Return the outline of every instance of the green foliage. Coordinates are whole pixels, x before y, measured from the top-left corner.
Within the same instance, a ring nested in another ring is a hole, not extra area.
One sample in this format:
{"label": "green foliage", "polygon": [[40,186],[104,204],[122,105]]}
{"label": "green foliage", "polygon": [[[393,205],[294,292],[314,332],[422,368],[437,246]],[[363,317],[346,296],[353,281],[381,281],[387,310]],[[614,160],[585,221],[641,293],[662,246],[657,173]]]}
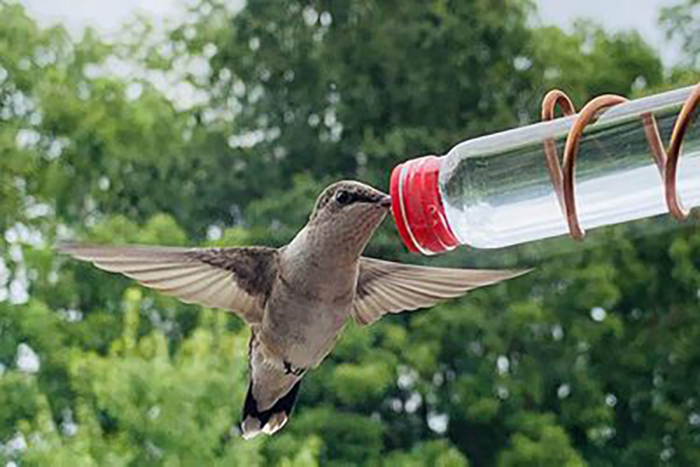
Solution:
{"label": "green foliage", "polygon": [[560,466],[581,467],[585,465],[583,461],[572,447],[565,431],[554,423],[553,416],[523,413],[521,423],[515,423],[519,426],[511,437],[510,447],[504,450],[499,457],[498,465],[504,467],[530,466],[534,465],[541,466]]}
{"label": "green foliage", "polygon": [[667,31],[667,36],[673,39],[680,40],[684,52],[686,65],[690,67],[695,67],[697,72],[697,67],[700,63],[700,29],[698,26],[698,20],[700,16],[698,9],[700,2],[697,0],[683,0],[673,6],[662,9],[661,20]]}
{"label": "green foliage", "polygon": [[[55,238],[72,237],[100,243],[282,245],[302,226],[324,185],[341,177],[359,178],[385,189],[390,168],[408,157],[447,149],[457,141],[536,120],[542,95],[551,86],[569,91],[578,105],[599,93],[637,94],[698,81],[695,0],[666,11],[664,23],[684,40],[688,60],[668,75],[657,56],[636,33],[610,34],[592,24],[580,24],[573,33],[527,25],[533,6],[527,0],[419,1],[250,1],[235,15],[220,0],[203,0],[162,39],[146,21],[132,25],[127,36],[105,45],[93,31],[74,41],[61,27],[41,29],[15,1],[0,0],[0,463],[26,465],[391,465],[700,465],[700,318],[697,303],[700,286],[700,236],[692,223],[653,220],[592,233],[582,245],[564,239],[495,253],[459,252],[431,261],[460,266],[537,265],[530,275],[430,310],[390,317],[366,329],[350,324],[332,356],[305,379],[296,412],[279,436],[244,443],[236,430],[246,382],[247,331],[239,321],[216,310],[203,310],[134,286],[130,281],[54,255]],[[419,261],[404,252],[389,221],[369,246],[371,255]],[[163,72],[197,97],[193,102],[172,101],[169,92],[150,79]],[[199,62],[199,70],[182,69],[182,63]]]}
{"label": "green foliage", "polygon": [[385,463],[387,467],[401,466],[412,467],[418,467],[428,465],[439,467],[469,467],[469,462],[460,452],[443,441],[437,440],[420,444],[407,453],[391,453]]}
{"label": "green foliage", "polygon": [[548,27],[535,31],[537,37],[534,42],[533,62],[540,66],[533,66],[533,73],[543,73],[545,88],[557,87],[565,90],[578,105],[582,105],[588,97],[603,94],[617,94],[629,96],[640,89],[659,86],[663,82],[662,64],[650,46],[646,44],[637,32],[619,33],[611,36],[599,27],[588,23],[578,23],[573,34],[567,34],[555,27]]}

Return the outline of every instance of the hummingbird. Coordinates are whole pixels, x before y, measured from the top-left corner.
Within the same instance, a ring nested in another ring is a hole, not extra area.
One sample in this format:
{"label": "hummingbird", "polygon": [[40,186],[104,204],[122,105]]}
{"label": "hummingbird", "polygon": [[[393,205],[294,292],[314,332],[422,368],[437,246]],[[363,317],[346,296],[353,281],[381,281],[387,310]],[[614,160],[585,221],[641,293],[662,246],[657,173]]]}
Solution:
{"label": "hummingbird", "polygon": [[240,429],[244,439],[250,439],[261,433],[274,434],[286,424],[296,400],[302,379],[308,370],[316,368],[333,349],[347,323],[352,320],[363,326],[373,323],[386,314],[430,307],[442,301],[460,296],[470,290],[518,276],[526,271],[456,269],[420,266],[387,261],[362,256],[363,250],[391,207],[391,197],[368,185],[355,181],[340,181],[327,187],[318,198],[307,223],[288,244],[279,248],[263,247],[191,248],[143,246],[103,246],[66,242],[58,244],[58,250],[110,272],[120,273],[162,293],[174,296],[184,302],[233,312],[251,326],[251,336],[249,346],[249,385],[244,404]]}

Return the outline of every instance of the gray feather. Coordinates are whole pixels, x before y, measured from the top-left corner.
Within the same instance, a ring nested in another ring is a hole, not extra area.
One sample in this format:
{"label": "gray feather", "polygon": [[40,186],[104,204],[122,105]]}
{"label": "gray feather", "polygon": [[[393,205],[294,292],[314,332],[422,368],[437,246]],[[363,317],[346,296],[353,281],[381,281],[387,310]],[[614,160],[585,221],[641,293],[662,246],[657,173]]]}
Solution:
{"label": "gray feather", "polygon": [[184,248],[137,246],[103,246],[74,243],[60,243],[57,247],[58,251],[69,254],[77,259],[93,263],[96,267],[111,272],[119,273],[136,280],[145,286],[176,297],[184,302],[233,311],[249,323],[259,323],[262,319],[264,305],[274,285],[278,264],[278,253],[276,249],[255,247],[249,248]]}
{"label": "gray feather", "polygon": [[480,270],[437,268],[397,263],[363,257],[360,261],[358,281],[355,300],[353,304],[353,313],[356,320],[365,325],[373,323],[386,313],[395,313],[433,306],[442,301],[464,295],[467,291],[480,287],[493,284],[524,274],[528,270]]}

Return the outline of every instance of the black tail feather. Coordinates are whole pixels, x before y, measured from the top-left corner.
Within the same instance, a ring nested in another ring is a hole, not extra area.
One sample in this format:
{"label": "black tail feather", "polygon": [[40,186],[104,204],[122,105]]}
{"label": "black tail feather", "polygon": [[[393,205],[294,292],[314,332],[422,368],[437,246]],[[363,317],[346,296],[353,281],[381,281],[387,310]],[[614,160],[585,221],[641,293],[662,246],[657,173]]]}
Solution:
{"label": "black tail feather", "polygon": [[256,419],[260,422],[260,427],[264,427],[272,416],[277,413],[283,412],[289,417],[295,404],[301,383],[300,379],[289,391],[289,392],[277,401],[273,406],[266,410],[262,411],[258,411],[257,403],[252,394],[252,382],[250,383],[243,410],[243,420],[250,416]]}

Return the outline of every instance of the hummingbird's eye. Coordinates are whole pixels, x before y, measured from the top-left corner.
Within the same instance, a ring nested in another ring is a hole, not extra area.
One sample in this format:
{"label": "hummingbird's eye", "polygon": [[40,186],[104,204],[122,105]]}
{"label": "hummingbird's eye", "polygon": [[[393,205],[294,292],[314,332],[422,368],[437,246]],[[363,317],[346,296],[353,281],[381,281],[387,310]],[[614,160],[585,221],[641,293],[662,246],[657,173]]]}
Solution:
{"label": "hummingbird's eye", "polygon": [[337,203],[343,206],[350,204],[353,200],[354,198],[351,193],[350,193],[346,191],[342,190],[337,192],[335,198]]}

